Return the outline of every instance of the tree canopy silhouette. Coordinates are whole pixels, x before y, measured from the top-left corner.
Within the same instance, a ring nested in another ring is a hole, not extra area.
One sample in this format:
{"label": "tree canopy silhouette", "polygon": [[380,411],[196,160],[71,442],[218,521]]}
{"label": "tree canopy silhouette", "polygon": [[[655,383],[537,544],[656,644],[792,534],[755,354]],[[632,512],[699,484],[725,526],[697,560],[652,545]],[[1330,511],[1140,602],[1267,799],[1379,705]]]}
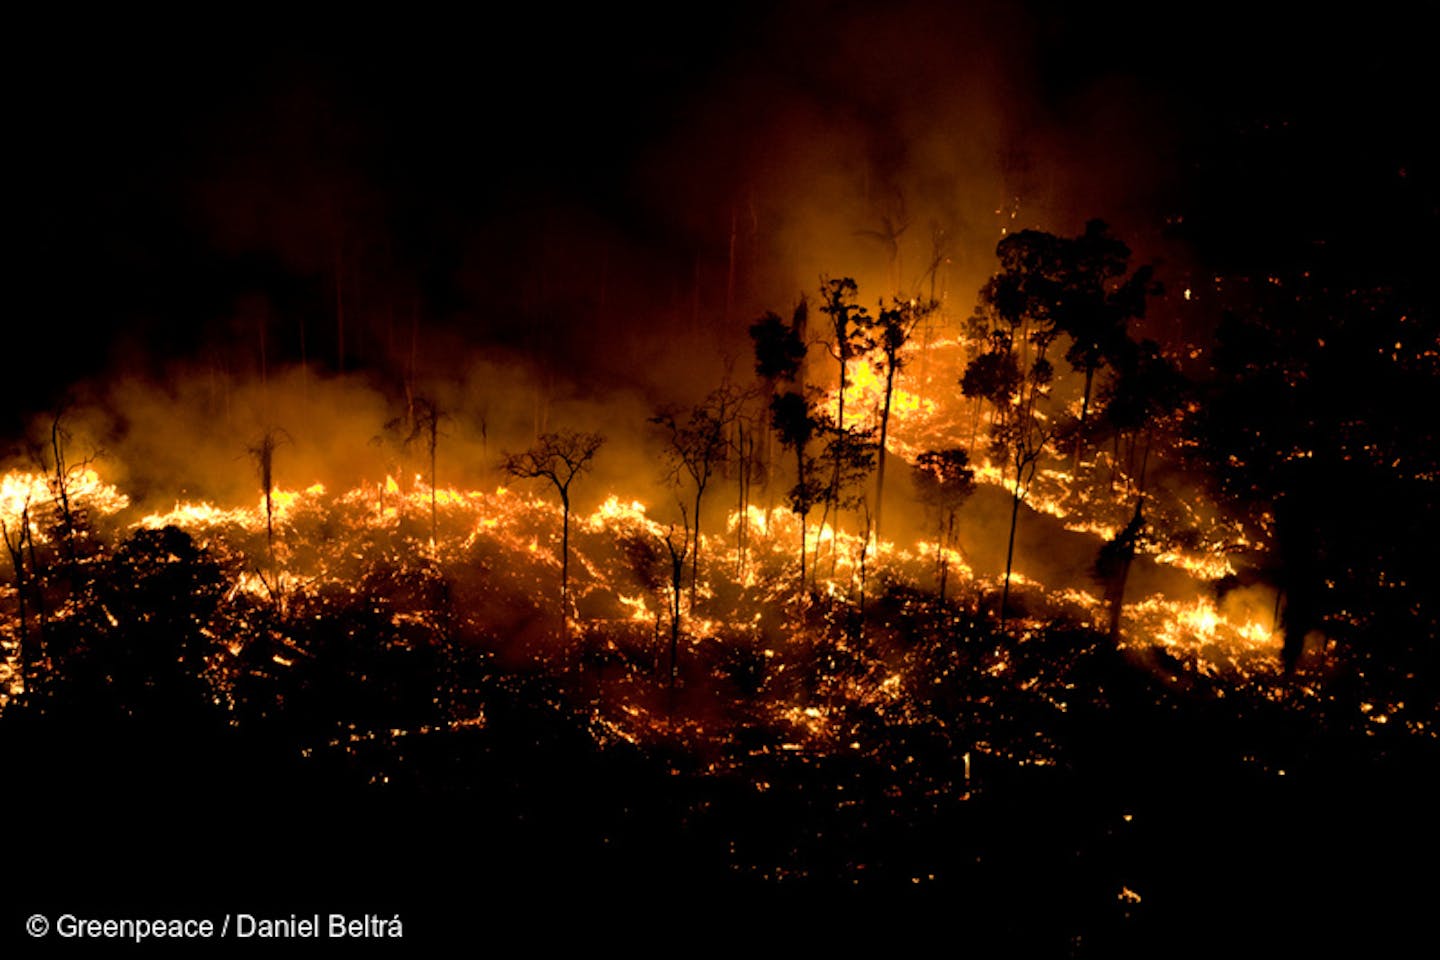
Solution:
{"label": "tree canopy silhouette", "polygon": [[568,596],[568,559],[569,523],[571,508],[570,489],[574,481],[589,468],[604,439],[601,434],[570,431],[543,433],[529,449],[515,454],[506,454],[501,465],[503,472],[518,479],[545,479],[556,489],[562,503],[562,552],[561,604],[564,612]]}

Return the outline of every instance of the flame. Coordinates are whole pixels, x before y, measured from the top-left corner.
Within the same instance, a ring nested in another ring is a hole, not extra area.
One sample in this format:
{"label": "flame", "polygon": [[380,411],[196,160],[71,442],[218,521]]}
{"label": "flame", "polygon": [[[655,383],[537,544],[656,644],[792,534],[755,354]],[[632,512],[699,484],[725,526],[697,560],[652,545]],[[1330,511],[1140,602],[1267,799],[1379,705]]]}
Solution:
{"label": "flame", "polygon": [[1126,617],[1129,626],[1126,644],[1133,647],[1156,643],[1170,650],[1193,656],[1203,670],[1216,671],[1227,665],[1248,671],[1273,668],[1278,662],[1281,639],[1274,630],[1245,610],[1219,608],[1206,596],[1185,603],[1156,595],[1127,606]]}
{"label": "flame", "polygon": [[[878,426],[885,399],[885,375],[867,360],[851,360],[847,365],[846,415],[847,425]],[[906,381],[904,372],[897,372],[892,384],[890,403],[890,425],[909,419],[934,416],[938,409],[936,402],[907,389],[901,384]],[[838,387],[827,396],[825,408],[832,417],[838,415]],[[902,362],[915,354],[918,347],[909,347],[901,352]]]}
{"label": "flame", "polygon": [[[48,536],[37,521],[40,515],[56,508],[59,496],[54,475],[12,470],[0,477],[0,517],[12,530],[19,526],[21,516],[28,510],[32,524],[31,535],[39,542],[45,542]],[[66,479],[64,492],[74,508],[87,510],[98,516],[108,517],[120,513],[130,506],[130,498],[103,480],[95,469],[88,467],[72,471]]]}

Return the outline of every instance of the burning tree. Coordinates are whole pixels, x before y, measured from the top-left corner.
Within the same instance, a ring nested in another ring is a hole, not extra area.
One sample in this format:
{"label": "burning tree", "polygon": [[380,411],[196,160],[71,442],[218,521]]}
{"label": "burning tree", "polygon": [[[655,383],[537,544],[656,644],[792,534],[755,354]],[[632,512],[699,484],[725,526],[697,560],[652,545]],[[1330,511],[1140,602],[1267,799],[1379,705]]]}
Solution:
{"label": "burning tree", "polygon": [[575,479],[587,469],[604,440],[600,434],[564,431],[542,434],[531,448],[518,454],[506,454],[500,467],[507,475],[520,479],[546,479],[555,487],[562,503],[562,567],[561,600],[563,613],[568,599],[568,554],[569,524],[571,508],[570,488]]}
{"label": "burning tree", "polygon": [[[854,302],[857,292],[856,282],[850,278],[826,280],[821,290],[822,302],[820,310],[830,318],[832,338],[828,341],[822,340],[831,356],[838,364],[839,373],[837,410],[835,424],[837,436],[843,436],[845,429],[845,403],[848,384],[848,365],[852,359],[864,355],[875,346],[870,334],[873,323],[866,310]],[[841,484],[841,459],[836,456],[829,486],[826,492],[826,511],[837,506]]]}
{"label": "burning tree", "polygon": [[[768,312],[748,329],[754,345],[755,371],[762,382],[767,404],[773,404],[783,383],[786,391],[803,393],[803,373],[806,355],[805,332],[808,310],[807,301],[802,297],[794,312],[791,324],[786,324],[776,313]],[[764,458],[768,475],[773,474],[773,467],[770,444],[774,424],[771,430],[766,430]]]}
{"label": "burning tree", "polygon": [[801,535],[800,552],[800,585],[803,592],[806,578],[807,518],[816,501],[822,496],[824,489],[815,476],[818,468],[815,458],[809,453],[809,445],[821,426],[813,401],[798,393],[788,392],[774,396],[771,403],[772,423],[783,447],[794,452],[796,459],[796,482],[787,495],[790,507],[800,518]]}
{"label": "burning tree", "polygon": [[1130,320],[1144,317],[1148,297],[1161,294],[1162,288],[1153,279],[1153,266],[1142,266],[1126,279],[1130,249],[1111,234],[1103,220],[1090,220],[1081,236],[1054,245],[1059,258],[1047,268],[1052,272],[1045,282],[1049,289],[1040,294],[1054,301],[1048,308],[1057,329],[1072,338],[1065,357],[1073,369],[1085,377],[1073,463],[1078,470],[1084,426],[1088,416],[1095,373],[1106,364],[1118,367],[1129,342],[1126,331]]}
{"label": "burning tree", "polygon": [[996,422],[1000,413],[1018,391],[1020,380],[1020,371],[1014,355],[1003,342],[991,336],[988,349],[970,361],[960,381],[963,396],[975,400],[976,406],[972,421],[969,450],[972,455],[978,432],[982,405],[987,402],[991,405],[991,423]]}
{"label": "burning tree", "polygon": [[1118,644],[1121,637],[1121,625],[1126,585],[1136,550],[1142,541],[1145,529],[1143,514],[1143,497],[1137,499],[1133,517],[1124,529],[1100,548],[1094,567],[1094,575],[1103,587],[1108,619],[1107,624],[1108,635],[1111,641]]}
{"label": "burning tree", "polygon": [[1045,450],[1056,431],[1050,417],[1038,409],[1038,402],[1048,397],[1054,370],[1045,353],[1058,334],[1055,316],[1058,303],[1055,276],[1064,257],[1065,241],[1041,231],[1025,231],[1007,237],[996,247],[1002,268],[982,287],[971,326],[988,337],[989,351],[971,360],[960,383],[967,396],[985,396],[996,407],[991,439],[992,452],[1004,457],[1007,469],[1013,467],[1012,500],[1004,586],[1000,606],[1000,620],[1004,622],[1013,567],[1014,546],[1020,506],[1028,493]]}
{"label": "burning tree", "polygon": [[[254,462],[262,489],[265,510],[267,551],[268,560],[273,576],[275,564],[273,510],[274,472],[274,454],[279,445],[289,439],[288,435],[284,430],[272,427],[267,429],[255,443],[247,448],[247,452]],[[278,582],[271,590],[278,589]]]}
{"label": "burning tree", "polygon": [[1112,361],[1116,368],[1115,376],[1102,393],[1104,407],[1099,417],[1100,425],[1114,436],[1116,449],[1114,468],[1118,467],[1121,440],[1125,440],[1126,453],[1124,474],[1127,484],[1144,494],[1151,447],[1157,430],[1163,432],[1174,426],[1174,414],[1181,405],[1187,389],[1186,382],[1174,364],[1164,356],[1158,344],[1151,340],[1144,340],[1137,344],[1127,339]]}
{"label": "burning tree", "polygon": [[874,536],[880,538],[883,511],[886,458],[886,446],[895,379],[904,362],[901,352],[909,340],[916,326],[938,308],[938,302],[932,300],[922,303],[914,299],[906,300],[896,298],[890,308],[882,308],[874,323],[875,344],[880,353],[880,359],[874,363],[878,370],[883,369],[885,376],[885,388],[880,420],[877,474],[876,502],[874,514]]}
{"label": "burning tree", "polygon": [[[752,485],[755,480],[765,476],[765,467],[757,458],[756,433],[765,431],[764,410],[748,407],[748,403],[743,403],[734,423],[734,438],[730,445],[737,484],[736,577],[743,576],[749,545],[749,509]],[[745,399],[750,400],[754,395],[753,390]]]}
{"label": "burning tree", "polygon": [[[406,447],[422,441],[428,454],[430,502],[431,550],[438,555],[437,478],[437,462],[438,440],[443,435],[439,430],[440,423],[448,416],[431,400],[423,396],[414,398],[409,414],[410,429],[402,444]],[[397,419],[385,425],[392,431],[401,424]]]}
{"label": "burning tree", "polygon": [[713,391],[699,404],[685,411],[673,406],[661,408],[649,421],[660,427],[666,437],[667,474],[676,484],[687,478],[694,488],[694,523],[686,525],[692,542],[690,600],[691,610],[695,608],[700,548],[701,512],[703,495],[716,468],[724,462],[731,446],[729,433],[739,414],[744,398],[734,387],[727,383]]}
{"label": "burning tree", "polygon": [[680,630],[681,604],[681,592],[685,559],[691,535],[684,505],[680,502],[679,507],[682,518],[682,536],[678,546],[675,541],[673,524],[667,531],[664,541],[670,560],[670,574],[671,588],[670,595],[671,635],[669,649],[668,687],[672,711],[678,664],[678,642]]}
{"label": "burning tree", "polygon": [[942,602],[945,598],[950,554],[958,545],[955,529],[956,513],[975,490],[973,469],[969,465],[969,457],[963,449],[926,450],[917,457],[913,473],[913,478],[920,500],[934,510],[938,522],[937,541],[937,579],[939,596]]}
{"label": "burning tree", "polygon": [[74,438],[64,424],[65,412],[63,408],[52,414],[47,440],[31,440],[29,457],[42,473],[49,473],[48,485],[54,510],[54,532],[64,547],[64,560],[72,570],[80,563],[79,541],[88,534],[85,514],[72,495],[77,481],[91,466],[100,454],[96,450],[83,459],[71,460],[70,451]]}
{"label": "burning tree", "polygon": [[[873,429],[854,427],[841,428],[822,419],[819,425],[826,441],[817,459],[822,470],[828,467],[832,478],[830,486],[825,494],[827,515],[833,508],[837,516],[841,510],[856,510],[865,505],[865,489],[867,481],[875,468],[877,447]],[[838,558],[835,542],[832,538],[831,573],[833,577]],[[870,515],[866,505],[865,540],[868,544],[870,529]],[[818,570],[820,542],[816,544],[816,565]]]}

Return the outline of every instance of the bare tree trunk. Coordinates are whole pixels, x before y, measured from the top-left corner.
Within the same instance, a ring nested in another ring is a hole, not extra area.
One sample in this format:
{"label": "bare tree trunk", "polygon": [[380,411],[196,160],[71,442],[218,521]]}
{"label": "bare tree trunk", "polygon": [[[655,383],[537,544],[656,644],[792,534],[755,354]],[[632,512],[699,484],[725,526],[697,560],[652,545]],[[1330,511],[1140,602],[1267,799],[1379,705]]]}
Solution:
{"label": "bare tree trunk", "polygon": [[[738,509],[736,534],[737,578],[743,577],[748,543],[748,516],[750,472],[754,441],[753,436],[748,438],[742,421],[737,420],[737,448],[739,464],[737,479],[737,505]],[[747,451],[747,438],[750,445]]]}
{"label": "bare tree trunk", "polygon": [[874,521],[874,532],[877,542],[880,540],[884,501],[884,487],[887,452],[888,422],[890,415],[895,368],[893,357],[887,365],[887,374],[885,394],[882,415],[877,467],[877,491]]}
{"label": "bare tree trunk", "polygon": [[1013,564],[1013,557],[1019,506],[1022,498],[1020,493],[1018,471],[1017,474],[1016,487],[1012,497],[1012,510],[1007,551],[1006,570],[1000,610],[1000,624],[1003,628],[1006,619],[1008,600]]}
{"label": "bare tree trunk", "polygon": [[[836,431],[837,442],[843,442],[844,429],[845,396],[848,383],[846,359],[842,348],[842,356],[839,362],[840,370]],[[841,459],[837,452],[830,489],[827,495],[826,513],[827,517],[832,501],[836,506],[836,518],[835,525],[838,529],[838,503],[840,483]],[[817,552],[820,545],[817,541]]]}
{"label": "bare tree trunk", "polygon": [[1082,405],[1072,461],[1071,471],[1072,477],[1078,477],[1078,474],[1083,442],[1083,428],[1086,422],[1089,402],[1091,394],[1094,371],[1094,367],[1087,367]]}
{"label": "bare tree trunk", "polygon": [[681,547],[677,550],[673,537],[673,525],[664,539],[671,561],[671,632],[669,658],[667,712],[673,714],[675,703],[675,691],[678,673],[678,642],[681,618],[681,600],[683,583],[684,563],[690,534],[682,503],[681,512],[685,529],[682,533]]}
{"label": "bare tree trunk", "polygon": [[683,577],[683,554],[676,566],[676,572],[673,578],[671,627],[671,637],[669,649],[668,687],[669,693],[669,708],[673,713],[675,690],[678,673],[678,642],[681,618],[681,596]]}
{"label": "bare tree trunk", "polygon": [[70,502],[68,489],[69,469],[65,456],[65,440],[69,437],[61,427],[61,414],[56,414],[52,421],[51,441],[55,472],[55,484],[54,495],[61,512],[67,558],[71,565],[77,563],[77,552],[75,542],[75,524]]}
{"label": "bare tree trunk", "polygon": [[806,555],[808,551],[807,542],[807,533],[806,514],[801,513],[800,518],[801,544],[800,547],[800,591],[803,596],[806,586]]}
{"label": "bare tree trunk", "polygon": [[701,502],[704,486],[698,486],[695,501],[694,529],[692,534],[693,550],[691,561],[690,608],[693,617],[696,607],[698,576],[698,562],[700,551],[700,536]]}
{"label": "bare tree trunk", "polygon": [[973,454],[973,450],[978,431],[979,424],[983,410],[983,397],[976,397],[975,409],[972,419],[972,428],[968,447],[967,448],[967,457],[973,462],[974,458]]}
{"label": "bare tree trunk", "polygon": [[871,518],[868,510],[866,510],[862,544],[859,560],[859,594],[857,626],[857,639],[863,640],[864,634],[864,621],[866,601],[867,567],[871,528]]}

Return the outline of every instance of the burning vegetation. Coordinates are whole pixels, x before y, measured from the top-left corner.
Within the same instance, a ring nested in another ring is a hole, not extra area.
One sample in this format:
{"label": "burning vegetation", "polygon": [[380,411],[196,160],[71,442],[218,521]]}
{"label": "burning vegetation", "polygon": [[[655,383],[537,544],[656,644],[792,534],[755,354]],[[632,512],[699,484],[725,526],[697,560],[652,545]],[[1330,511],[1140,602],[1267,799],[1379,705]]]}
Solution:
{"label": "burning vegetation", "polygon": [[[1212,889],[1166,858],[1296,825],[1284,855],[1303,865],[1322,816],[1295,812],[1327,790],[1380,815],[1394,794],[1422,782],[1440,747],[1433,562],[1440,492],[1433,419],[1416,401],[1440,383],[1440,336],[1428,289],[1367,274],[1317,240],[1272,262],[1200,251],[1210,219],[1127,212],[1125,230],[1072,216],[1065,177],[1050,175],[983,104],[946,92],[933,109],[986,141],[984,170],[925,159],[962,150],[905,92],[884,103],[822,71],[808,82],[844,88],[855,115],[889,112],[909,148],[817,159],[839,120],[794,104],[759,113],[758,160],[710,129],[685,132],[735,171],[705,174],[725,188],[666,223],[637,203],[628,237],[559,204],[532,216],[483,196],[485,234],[447,248],[423,198],[389,210],[362,183],[327,168],[316,209],[281,216],[264,190],[195,188],[223,258],[265,292],[238,299],[223,331],[114,375],[75,378],[34,403],[0,475],[0,744],[13,751],[37,809],[140,774],[161,784],[127,809],[153,827],[152,798],[191,779],[145,751],[200,757],[201,800],[180,818],[188,829],[297,841],[314,823],[280,795],[362,804],[351,825],[427,810],[382,856],[439,900],[463,895],[428,875],[423,849],[503,850],[504,869],[583,899],[613,878],[758,896],[955,892],[1008,943],[1091,957],[1122,953],[1135,929],[1161,935]],[[647,146],[648,187],[678,175],[666,147]],[[1117,206],[1122,170],[1094,178],[1096,206]],[[1274,873],[1238,884],[1259,904]],[[1313,901],[1318,881],[1286,902]],[[1028,929],[1030,902],[1049,913]]]}
{"label": "burning vegetation", "polygon": [[[436,486],[440,470],[456,475],[438,405],[422,399],[376,430],[402,439],[389,466],[414,462],[419,472],[373,476],[344,489],[297,475],[300,440],[272,426],[236,454],[254,464],[251,504],[179,500],[154,510],[104,480],[104,453],[78,460],[67,413],[53,417],[33,468],[6,472],[0,509],[11,566],[4,593],[5,713],[196,722],[280,737],[303,757],[342,765],[378,786],[420,775],[406,759],[416,738],[483,737],[497,693],[541,697],[604,754],[637,752],[723,790],[795,790],[818,773],[840,809],[902,817],[970,802],[1025,767],[1068,767],[1086,762],[1075,732],[1115,709],[1116,686],[1140,686],[1154,709],[1206,703],[1239,721],[1323,718],[1334,734],[1434,742],[1438,717],[1408,659],[1377,659],[1352,631],[1360,613],[1323,602],[1338,583],[1300,583],[1278,562],[1286,507],[1224,497],[1238,458],[1227,454],[1208,483],[1192,470],[1218,431],[1204,416],[1226,386],[1188,383],[1179,357],[1127,331],[1160,291],[1099,223],[1071,240],[1029,230],[1008,236],[974,315],[960,318],[939,302],[900,298],[870,315],[853,280],[830,280],[787,321],[769,313],[750,328],[756,379],[732,373],[691,408],[665,403],[648,419],[658,488],[675,493],[669,509],[584,477],[607,456],[601,435],[562,429],[480,467],[491,487]],[[883,850],[833,861],[803,846],[753,851],[740,844],[728,859],[731,870],[768,878],[876,878],[894,870]],[[1279,774],[1287,760],[1256,750],[1244,759]],[[1409,629],[1434,631],[1417,606]],[[1070,381],[1047,358],[1063,352]],[[1305,590],[1304,620],[1289,612]]]}

